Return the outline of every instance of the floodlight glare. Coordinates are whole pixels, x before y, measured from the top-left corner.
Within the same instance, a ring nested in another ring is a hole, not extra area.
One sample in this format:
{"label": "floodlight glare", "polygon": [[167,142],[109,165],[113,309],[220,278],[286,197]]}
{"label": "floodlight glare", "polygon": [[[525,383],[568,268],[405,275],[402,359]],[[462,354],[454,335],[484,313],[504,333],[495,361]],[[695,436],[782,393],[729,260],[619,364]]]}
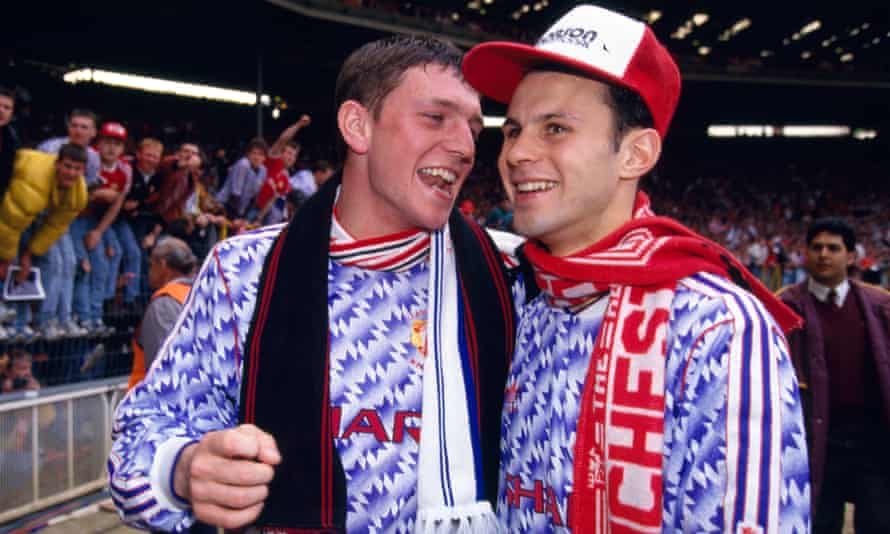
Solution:
{"label": "floodlight glare", "polygon": [[[174,81],[151,77],[86,68],[71,71],[62,76],[65,82],[71,84],[90,82],[112,86],[132,89],[161,94],[169,94],[186,97],[197,98],[252,106],[256,104],[256,94],[252,92],[217,87],[205,85]],[[269,95],[263,94],[260,99],[261,103],[266,106],[270,105],[271,99]]]}

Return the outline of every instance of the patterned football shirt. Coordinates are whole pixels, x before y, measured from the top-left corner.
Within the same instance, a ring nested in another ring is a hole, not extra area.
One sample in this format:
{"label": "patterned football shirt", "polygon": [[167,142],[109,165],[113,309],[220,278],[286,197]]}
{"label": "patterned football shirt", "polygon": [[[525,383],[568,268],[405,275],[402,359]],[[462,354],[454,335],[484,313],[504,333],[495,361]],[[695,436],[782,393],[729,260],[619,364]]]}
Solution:
{"label": "patterned football shirt", "polygon": [[[240,358],[253,313],[263,261],[282,227],[278,225],[228,239],[215,247],[198,275],[177,323],[146,378],[127,395],[117,409],[109,466],[111,494],[124,519],[135,526],[182,533],[194,522],[189,506],[173,493],[171,476],[180,450],[206,433],[237,426],[242,367]],[[423,262],[400,274],[344,267],[332,261],[329,266],[329,307],[331,342],[331,402],[337,433],[335,444],[347,476],[347,530],[351,533],[410,533],[416,512],[416,487],[427,298],[428,267]]]}
{"label": "patterned football shirt", "polygon": [[[798,386],[783,337],[773,320],[750,294],[716,276],[699,274],[680,281],[672,305],[668,327],[665,388],[662,532],[725,532],[738,534],[809,533],[809,476]],[[569,533],[567,511],[573,484],[574,449],[580,400],[593,348],[605,309],[603,300],[577,314],[550,306],[541,294],[521,308],[515,354],[505,392],[501,447],[502,455],[498,515],[510,533]]]}

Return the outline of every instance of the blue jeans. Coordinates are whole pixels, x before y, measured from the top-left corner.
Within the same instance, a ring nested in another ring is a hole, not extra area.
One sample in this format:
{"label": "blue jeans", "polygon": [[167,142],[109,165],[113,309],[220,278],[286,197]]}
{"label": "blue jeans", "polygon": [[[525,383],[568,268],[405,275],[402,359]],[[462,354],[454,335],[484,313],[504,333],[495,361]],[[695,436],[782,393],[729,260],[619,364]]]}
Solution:
{"label": "blue jeans", "polygon": [[[93,217],[78,217],[71,224],[70,231],[78,261],[83,258],[88,258],[91,268],[89,273],[80,272],[75,281],[74,288],[73,309],[81,321],[96,321],[102,319],[103,313],[103,302],[114,295],[115,282],[120,263],[120,246],[113,231],[104,232],[100,241],[92,250],[87,251],[84,242],[84,236],[98,225],[98,220]],[[113,249],[113,256],[109,257],[106,252],[109,246]]]}
{"label": "blue jeans", "polygon": [[66,231],[49,249],[45,255],[34,258],[34,265],[41,269],[42,282],[46,296],[40,307],[38,318],[38,325],[42,326],[49,320],[55,317],[62,325],[71,319],[74,279],[77,267],[77,261],[70,233]]}
{"label": "blue jeans", "polygon": [[132,274],[133,275],[124,288],[124,302],[131,303],[135,301],[140,291],[140,281],[142,262],[142,250],[140,244],[136,238],[129,222],[120,218],[117,219],[111,227],[119,243],[122,253],[121,263],[123,272]]}

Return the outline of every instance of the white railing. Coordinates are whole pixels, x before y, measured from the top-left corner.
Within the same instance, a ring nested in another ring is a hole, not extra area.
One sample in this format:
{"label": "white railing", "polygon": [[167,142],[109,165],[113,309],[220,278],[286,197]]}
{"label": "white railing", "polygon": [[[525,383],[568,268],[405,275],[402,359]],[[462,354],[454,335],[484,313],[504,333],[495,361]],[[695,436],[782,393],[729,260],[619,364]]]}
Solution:
{"label": "white railing", "polygon": [[110,379],[4,395],[0,399],[0,525],[19,517],[103,488],[107,484],[106,461],[110,447],[111,426],[114,409],[126,390],[127,377]]}

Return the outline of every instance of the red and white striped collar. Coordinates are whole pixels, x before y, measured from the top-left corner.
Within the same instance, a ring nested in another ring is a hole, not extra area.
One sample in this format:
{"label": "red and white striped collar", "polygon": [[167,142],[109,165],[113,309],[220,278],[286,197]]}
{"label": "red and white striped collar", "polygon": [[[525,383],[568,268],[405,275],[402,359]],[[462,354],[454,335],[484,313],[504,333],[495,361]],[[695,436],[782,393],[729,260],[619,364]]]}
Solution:
{"label": "red and white striped collar", "polygon": [[378,271],[399,272],[406,271],[427,260],[430,250],[430,233],[420,229],[413,229],[393,234],[373,238],[357,240],[344,229],[334,213],[332,218],[329,257],[341,265]]}

